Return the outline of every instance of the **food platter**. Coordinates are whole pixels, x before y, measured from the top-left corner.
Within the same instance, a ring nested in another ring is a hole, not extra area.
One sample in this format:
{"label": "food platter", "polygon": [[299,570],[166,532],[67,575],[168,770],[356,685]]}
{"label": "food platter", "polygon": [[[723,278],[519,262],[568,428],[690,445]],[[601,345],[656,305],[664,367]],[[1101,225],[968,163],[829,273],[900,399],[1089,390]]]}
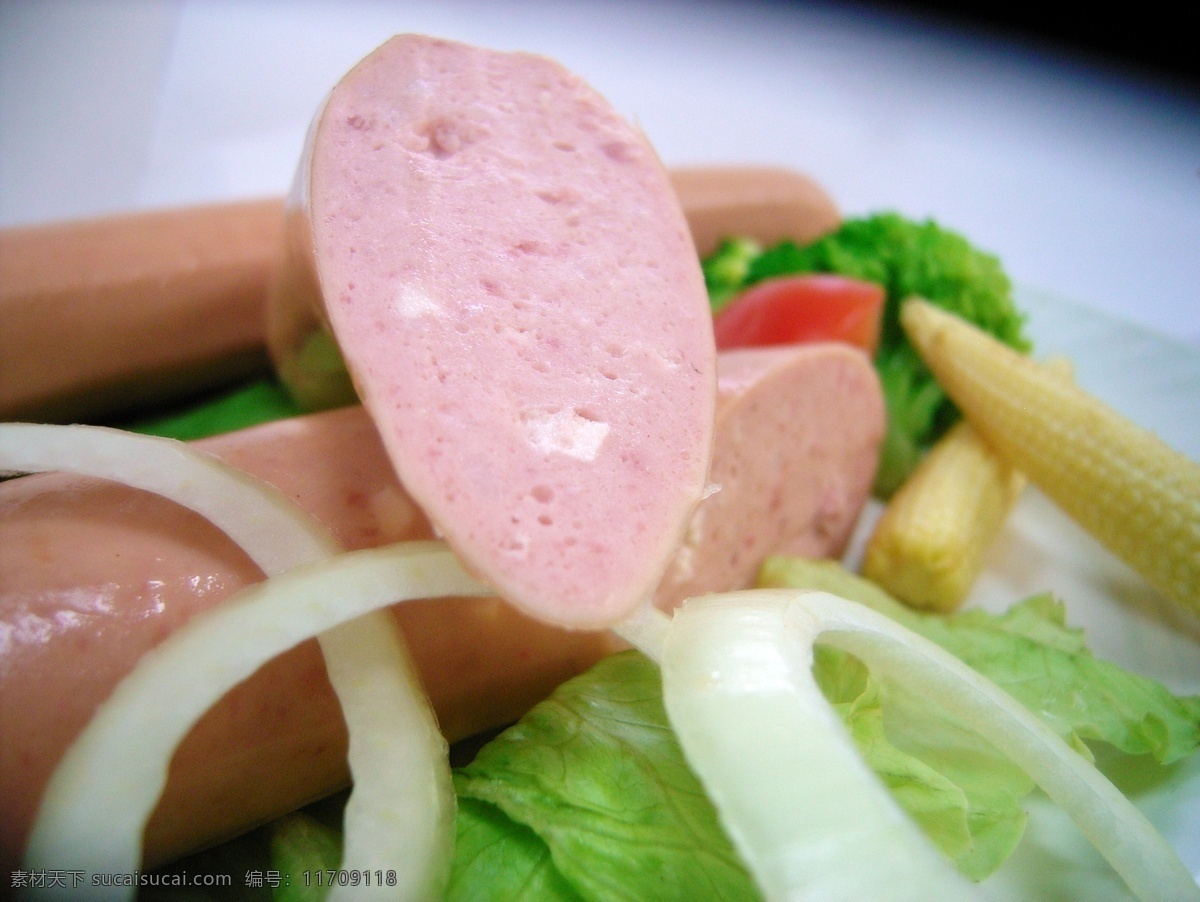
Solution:
{"label": "food platter", "polygon": [[[645,128],[668,164],[717,161],[782,163],[813,172],[851,212],[888,206],[937,217],[999,253],[1022,286],[1018,290],[1040,356],[1068,356],[1078,382],[1194,459],[1200,459],[1200,310],[1194,300],[1200,273],[1189,241],[1157,240],[1166,229],[1194,235],[1200,212],[1176,198],[1169,154],[1192,136],[1171,115],[1191,101],[1148,92],[1164,102],[1144,119],[1131,111],[1131,98],[1146,96],[1144,86],[1121,86],[1087,97],[1125,117],[1121,161],[1098,151],[1087,120],[1061,116],[1083,91],[1074,72],[985,47],[983,70],[1009,87],[1006,112],[986,121],[983,135],[995,137],[1015,122],[1007,143],[984,148],[960,135],[981,122],[963,112],[979,102],[983,82],[966,78],[955,91],[931,88],[950,68],[966,72],[971,43],[940,30],[914,34],[891,20],[850,21],[831,12],[799,11],[786,19],[807,62],[782,65],[788,49],[770,33],[779,24],[763,6],[740,12],[731,5],[714,5],[707,20],[683,3],[672,3],[635,27],[643,6],[613,4],[611,18],[598,17],[587,4],[563,4],[552,17],[544,3],[521,3],[502,18],[468,3],[447,4],[442,13],[361,4],[236,12],[230,5],[148,4],[141,18],[105,23],[150,40],[123,73],[104,72],[65,108],[49,79],[27,100],[5,83],[5,108],[27,123],[38,102],[46,124],[92,105],[110,116],[87,141],[114,144],[116,163],[101,161],[83,142],[60,142],[66,150],[19,173],[34,188],[0,207],[3,223],[268,194],[285,191],[307,117],[332,79],[390,33],[408,29],[555,55],[590,79]],[[1034,592],[1051,590],[1065,601],[1069,622],[1084,629],[1095,653],[1162,682],[1180,694],[1200,694],[1200,625],[1186,621],[1035,491],[1029,490],[1005,531],[969,604],[998,610]],[[993,898],[1122,898],[1122,887],[1074,828],[1050,805],[1034,799],[1029,833],[1019,852],[986,886]],[[1200,761],[1195,757],[1160,780],[1129,770],[1111,773],[1176,847],[1193,873],[1200,874]],[[35,29],[59,59],[97,45],[74,26],[47,14]],[[653,58],[637,52],[657,27],[688,25],[676,49]],[[150,79],[118,115],[102,97],[142,76]],[[300,75],[298,58],[268,46],[274,33],[283,45],[321,48]],[[802,98],[785,100],[767,88],[783,77],[812,86]],[[81,178],[83,191],[44,191],[37,180]],[[62,133],[45,124],[24,139],[27,151]],[[1099,209],[1079,214],[1079,203],[1110,183]],[[916,67],[894,69],[916,43],[924,48]],[[925,94],[896,91],[897,73],[922,89]],[[1149,134],[1161,137],[1162,156],[1146,157]],[[870,60],[855,70],[846,57]],[[1027,153],[1025,168],[1008,161]],[[1040,189],[1034,213],[1027,198]]]}

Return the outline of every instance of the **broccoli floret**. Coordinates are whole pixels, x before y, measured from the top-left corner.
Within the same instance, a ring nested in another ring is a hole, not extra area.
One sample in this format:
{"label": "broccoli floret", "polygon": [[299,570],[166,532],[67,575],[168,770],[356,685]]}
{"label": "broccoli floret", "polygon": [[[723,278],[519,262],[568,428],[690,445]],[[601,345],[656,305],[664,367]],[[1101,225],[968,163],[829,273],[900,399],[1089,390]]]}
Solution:
{"label": "broccoli floret", "polygon": [[888,409],[888,432],[875,485],[876,495],[889,497],[913,469],[925,449],[959,416],[905,337],[898,318],[900,302],[915,294],[962,316],[1008,344],[1026,352],[1030,345],[1024,333],[1024,318],[1013,304],[1009,279],[994,256],[973,247],[965,238],[930,221],[919,222],[888,212],[846,221],[839,229],[804,247],[787,240],[744,262],[745,278],[735,288],[723,283],[723,301],[740,289],[769,277],[808,272],[832,272],[883,284],[887,293],[876,363]]}
{"label": "broccoli floret", "polygon": [[711,255],[702,260],[702,267],[713,313],[717,313],[746,283],[751,263],[762,255],[764,249],[752,239],[739,237],[724,240]]}

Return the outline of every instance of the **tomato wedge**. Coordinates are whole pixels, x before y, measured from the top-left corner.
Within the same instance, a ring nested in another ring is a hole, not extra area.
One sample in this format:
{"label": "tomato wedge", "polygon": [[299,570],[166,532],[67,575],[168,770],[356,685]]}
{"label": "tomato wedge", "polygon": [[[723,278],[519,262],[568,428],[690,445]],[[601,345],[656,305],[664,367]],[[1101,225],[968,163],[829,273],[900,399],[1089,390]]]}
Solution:
{"label": "tomato wedge", "polygon": [[873,355],[878,345],[885,293],[883,287],[874,283],[834,274],[806,274],[773,278],[756,284],[737,296],[714,317],[715,338],[718,349],[823,341],[842,341],[859,347]]}

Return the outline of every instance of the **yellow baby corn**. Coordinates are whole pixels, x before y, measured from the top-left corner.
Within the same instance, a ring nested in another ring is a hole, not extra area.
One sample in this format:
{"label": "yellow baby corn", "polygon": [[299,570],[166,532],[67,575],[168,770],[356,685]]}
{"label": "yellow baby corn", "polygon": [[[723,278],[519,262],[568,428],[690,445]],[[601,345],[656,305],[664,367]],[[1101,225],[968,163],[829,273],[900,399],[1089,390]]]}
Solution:
{"label": "yellow baby corn", "polygon": [[962,320],[921,300],[906,301],[900,316],[909,338],[944,388],[980,435],[1097,539],[1171,597],[1195,611],[1200,611],[1200,467],[1074,384],[1008,348]]}
{"label": "yellow baby corn", "polygon": [[981,571],[985,555],[1026,483],[1025,477],[994,452],[965,421],[960,421],[941,438],[889,502],[867,544],[862,573],[911,606],[947,612],[961,604]]}
{"label": "yellow baby corn", "polygon": [[[889,502],[866,545],[863,574],[911,606],[945,612],[960,606],[983,568],[985,553],[996,538],[1025,485],[1027,478],[985,443],[967,422],[959,421],[934,446]],[[1071,377],[1071,363],[1063,357],[1045,362],[1047,368],[1063,378]]]}

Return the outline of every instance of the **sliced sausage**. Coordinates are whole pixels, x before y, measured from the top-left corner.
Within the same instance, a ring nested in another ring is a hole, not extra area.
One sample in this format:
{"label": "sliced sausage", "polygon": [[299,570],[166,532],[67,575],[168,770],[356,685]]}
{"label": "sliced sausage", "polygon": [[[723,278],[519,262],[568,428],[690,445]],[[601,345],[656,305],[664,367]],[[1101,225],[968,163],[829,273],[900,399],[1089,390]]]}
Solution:
{"label": "sliced sausage", "polygon": [[716,444],[710,480],[713,488],[693,516],[683,542],[656,593],[655,603],[667,611],[686,598],[706,592],[731,590],[750,586],[763,557],[776,552],[815,558],[839,556],[847,544],[874,479],[886,416],[876,371],[864,353],[841,343],[818,344],[724,351],[720,356]]}
{"label": "sliced sausage", "polygon": [[[48,474],[0,483],[0,864],[15,869],[42,787],[68,743],[136,660],[187,619],[262,577],[241,552],[201,518],[147,493],[61,474]],[[713,473],[721,489],[702,504],[657,599],[667,607],[686,592],[713,591],[744,584],[760,556],[779,549],[824,556],[840,554],[852,519],[870,484],[871,449],[836,434],[881,435],[878,385],[863,374],[854,351],[816,348],[732,352],[721,355],[722,403]],[[308,643],[268,664],[207,714],[176,754],[167,789],[146,834],[146,862],[156,864],[244,829],[346,784],[344,727],[315,643]],[[616,647],[608,634],[560,630],[531,620],[496,599],[458,599],[401,605],[396,610],[444,732],[451,741],[512,721],[557,685]],[[361,408],[348,408],[230,434],[202,443],[227,461],[276,485],[332,528],[347,549],[431,536],[429,522],[396,480],[372,424]],[[838,422],[832,411],[847,411],[851,418]]]}
{"label": "sliced sausage", "polygon": [[[289,266],[310,269],[279,276],[288,290],[273,293],[273,305],[319,303],[316,318],[328,325],[403,484],[468,567],[526,613],[575,628],[613,624],[652,593],[702,491],[710,459],[715,388],[715,351],[705,287],[686,221],[665,170],[645,138],[582,81],[549,59],[522,53],[501,53],[409,34],[390,40],[354,68],[334,89],[318,115],[299,176]],[[288,319],[291,346],[276,350],[283,376],[302,387],[313,338],[296,334]]]}

